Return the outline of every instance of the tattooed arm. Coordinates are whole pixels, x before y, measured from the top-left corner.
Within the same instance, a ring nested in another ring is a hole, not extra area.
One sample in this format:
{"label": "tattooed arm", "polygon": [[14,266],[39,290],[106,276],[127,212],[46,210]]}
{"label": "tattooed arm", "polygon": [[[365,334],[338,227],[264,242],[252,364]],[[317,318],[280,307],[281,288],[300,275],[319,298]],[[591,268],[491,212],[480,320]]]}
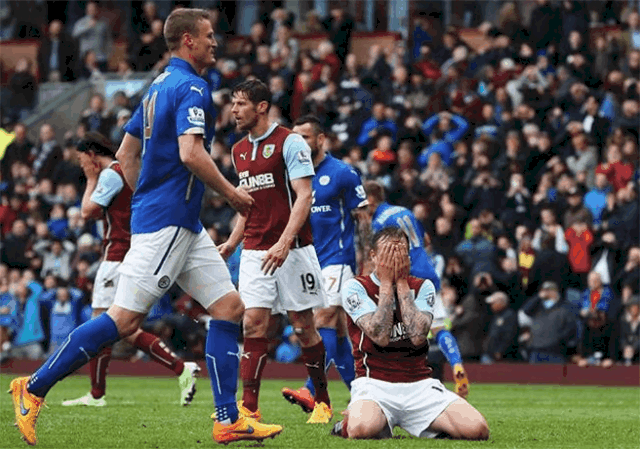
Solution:
{"label": "tattooed arm", "polygon": [[432,313],[419,310],[406,280],[400,280],[397,285],[398,299],[399,305],[402,315],[403,322],[412,343],[416,346],[422,345],[426,341],[432,324],[433,318]]}
{"label": "tattooed arm", "polygon": [[356,323],[370,339],[378,345],[384,347],[389,344],[393,322],[393,305],[394,301],[392,284],[380,286],[379,295],[379,299],[376,312],[365,315],[359,318]]}
{"label": "tattooed arm", "polygon": [[410,259],[406,242],[400,242],[394,246],[394,266],[398,301],[404,325],[412,343],[416,346],[422,345],[426,340],[430,330],[433,319],[432,307],[435,301],[435,289],[431,281],[425,280],[416,296],[413,295],[409,286],[408,281],[410,270]]}

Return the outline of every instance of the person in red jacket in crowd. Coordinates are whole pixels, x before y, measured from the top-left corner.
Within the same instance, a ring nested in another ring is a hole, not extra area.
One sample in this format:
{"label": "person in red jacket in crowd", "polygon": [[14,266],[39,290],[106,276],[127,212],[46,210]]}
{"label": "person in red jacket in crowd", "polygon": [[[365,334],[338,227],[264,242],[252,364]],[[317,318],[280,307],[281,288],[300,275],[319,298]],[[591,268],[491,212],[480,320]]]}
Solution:
{"label": "person in red jacket in crowd", "polygon": [[606,175],[609,182],[613,187],[616,192],[625,187],[630,180],[633,178],[634,168],[631,163],[622,161],[622,154],[619,145],[615,143],[611,143],[608,147],[606,157],[606,161],[598,165],[596,169],[596,173],[602,173]]}
{"label": "person in red jacket in crowd", "polygon": [[591,268],[591,247],[594,242],[594,237],[592,232],[589,228],[586,220],[582,219],[577,219],[565,232],[565,238],[569,246],[568,259],[572,272],[580,278],[580,284],[583,288],[586,284],[587,276]]}

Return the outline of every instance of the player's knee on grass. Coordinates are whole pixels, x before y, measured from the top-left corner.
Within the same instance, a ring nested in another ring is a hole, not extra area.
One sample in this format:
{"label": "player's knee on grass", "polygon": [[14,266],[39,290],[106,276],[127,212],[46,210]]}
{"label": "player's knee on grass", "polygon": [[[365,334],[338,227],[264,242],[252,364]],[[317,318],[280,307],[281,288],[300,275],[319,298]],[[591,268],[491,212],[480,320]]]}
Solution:
{"label": "player's knee on grass", "polygon": [[235,323],[242,321],[245,310],[244,304],[236,290],[223,296],[209,306],[207,310],[214,320],[218,320],[227,321]]}
{"label": "player's knee on grass", "polygon": [[487,440],[489,437],[489,427],[483,415],[472,406],[465,399],[458,399],[449,406],[444,412],[439,415],[431,426],[431,430],[445,433],[454,439],[475,440]]}
{"label": "player's knee on grass", "polygon": [[250,308],[245,310],[243,320],[243,334],[245,338],[267,338],[271,313],[271,309],[261,308]]}
{"label": "player's knee on grass", "polygon": [[315,320],[316,328],[330,328],[337,329],[339,315],[338,314],[339,310],[337,306],[332,306],[326,308],[318,309],[315,313]]}

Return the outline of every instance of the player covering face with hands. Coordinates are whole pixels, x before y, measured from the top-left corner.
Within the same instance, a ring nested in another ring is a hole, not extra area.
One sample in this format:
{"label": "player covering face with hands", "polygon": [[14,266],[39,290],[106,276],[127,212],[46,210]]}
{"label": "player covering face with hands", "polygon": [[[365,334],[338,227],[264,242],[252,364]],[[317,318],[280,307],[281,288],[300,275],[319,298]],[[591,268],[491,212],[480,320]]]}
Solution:
{"label": "player covering face with hands", "polygon": [[391,437],[394,426],[399,426],[414,436],[426,438],[443,437],[463,439],[487,439],[489,433],[487,424],[483,416],[465,400],[445,388],[441,382],[430,377],[432,369],[426,364],[429,345],[427,338],[432,324],[436,292],[433,282],[410,275],[409,243],[405,233],[400,228],[384,228],[374,235],[370,255],[376,268],[370,276],[359,276],[346,283],[342,294],[343,306],[348,315],[349,334],[354,348],[356,378],[352,385],[350,403],[344,419],[335,425],[332,434],[348,438],[380,438]]}

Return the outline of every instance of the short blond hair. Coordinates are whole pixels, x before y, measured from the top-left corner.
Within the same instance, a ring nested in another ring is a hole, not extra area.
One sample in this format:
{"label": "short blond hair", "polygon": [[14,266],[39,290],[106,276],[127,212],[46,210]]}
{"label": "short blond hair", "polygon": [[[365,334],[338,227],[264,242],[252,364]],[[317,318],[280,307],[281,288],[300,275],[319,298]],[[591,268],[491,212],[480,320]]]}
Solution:
{"label": "short blond hair", "polygon": [[199,32],[198,27],[198,23],[202,20],[212,20],[209,12],[203,9],[194,9],[180,8],[173,11],[166,20],[163,31],[166,43],[169,51],[175,51],[179,49],[182,36],[186,33],[197,36]]}

